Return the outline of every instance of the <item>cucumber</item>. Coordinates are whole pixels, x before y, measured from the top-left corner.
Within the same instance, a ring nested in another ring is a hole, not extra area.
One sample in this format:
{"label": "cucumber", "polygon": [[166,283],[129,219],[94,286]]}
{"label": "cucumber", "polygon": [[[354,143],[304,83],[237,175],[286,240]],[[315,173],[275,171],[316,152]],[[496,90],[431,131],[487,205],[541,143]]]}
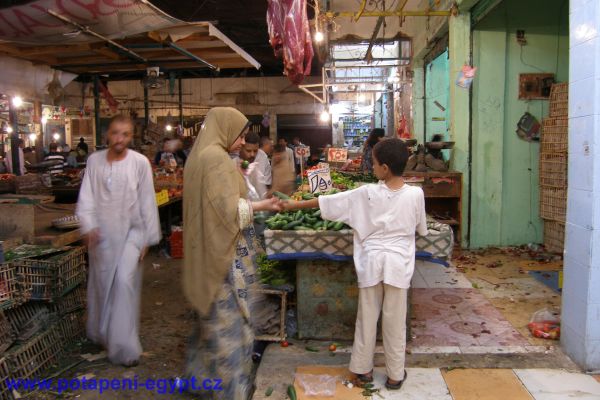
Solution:
{"label": "cucumber", "polygon": [[274,230],[279,230],[283,228],[287,225],[287,222],[285,221],[279,221],[274,224]]}
{"label": "cucumber", "polygon": [[317,229],[322,227],[324,223],[324,221],[317,221],[312,227],[314,228],[312,229]]}
{"label": "cucumber", "polygon": [[344,225],[344,223],[342,222],[336,222],[333,226],[333,230],[337,231],[341,230]]}
{"label": "cucumber", "polygon": [[297,396],[295,388],[293,385],[288,385],[287,392],[288,396],[290,399],[291,400],[297,400]]}
{"label": "cucumber", "polygon": [[309,193],[306,193],[302,195],[302,199],[305,200],[309,200],[314,199],[314,195],[313,195]]}
{"label": "cucumber", "polygon": [[311,225],[316,223],[318,221],[317,218],[307,215],[306,215],[304,219],[307,223],[311,224]]}
{"label": "cucumber", "polygon": [[286,225],[282,227],[282,230],[290,230],[297,226],[301,225],[302,223],[302,221],[293,221],[286,224]]}
{"label": "cucumber", "polygon": [[293,219],[297,221],[301,219],[303,215],[303,214],[302,210],[298,210],[295,214]]}
{"label": "cucumber", "polygon": [[336,222],[334,221],[328,221],[327,225],[327,229],[331,229],[335,226]]}
{"label": "cucumber", "polygon": [[298,225],[300,226],[295,226],[293,229],[297,231],[308,230],[313,230],[313,228],[308,226],[302,225]]}
{"label": "cucumber", "polygon": [[312,213],[312,216],[315,217],[320,217],[321,215],[321,211],[322,210],[318,209]]}
{"label": "cucumber", "polygon": [[306,351],[313,352],[319,352],[319,349],[315,348],[316,347],[306,346],[305,349]]}
{"label": "cucumber", "polygon": [[267,397],[271,396],[271,394],[272,394],[274,390],[273,387],[268,387],[265,393],[266,398]]}
{"label": "cucumber", "polygon": [[277,197],[282,200],[290,200],[291,198],[289,196],[277,191],[276,191],[272,193],[274,194],[273,195]]}

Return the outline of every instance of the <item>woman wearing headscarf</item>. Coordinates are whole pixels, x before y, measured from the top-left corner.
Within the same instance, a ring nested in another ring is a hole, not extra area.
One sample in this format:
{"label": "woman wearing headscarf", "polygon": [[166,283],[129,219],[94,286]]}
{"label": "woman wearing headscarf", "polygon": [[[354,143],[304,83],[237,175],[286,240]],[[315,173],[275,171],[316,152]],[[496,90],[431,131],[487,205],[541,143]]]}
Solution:
{"label": "woman wearing headscarf", "polygon": [[[197,389],[207,398],[234,400],[245,400],[251,395],[253,384],[251,379],[253,334],[249,301],[250,289],[255,283],[253,257],[255,251],[252,234],[244,234],[252,227],[253,211],[279,211],[281,207],[277,198],[253,202],[246,199],[248,189],[235,161],[228,154],[239,152],[249,127],[249,120],[235,108],[212,108],[207,115],[200,134],[190,153],[184,172],[184,191],[183,202],[184,224],[184,264],[183,279],[184,293],[198,313],[198,319],[190,342],[186,368],[186,378],[196,378]],[[207,391],[202,385],[203,379],[222,379],[222,390]]]}
{"label": "woman wearing headscarf", "polygon": [[384,138],[385,134],[384,129],[380,128],[375,128],[371,130],[371,131],[364,145],[361,165],[360,168],[361,172],[373,174],[373,168],[372,149],[378,142]]}

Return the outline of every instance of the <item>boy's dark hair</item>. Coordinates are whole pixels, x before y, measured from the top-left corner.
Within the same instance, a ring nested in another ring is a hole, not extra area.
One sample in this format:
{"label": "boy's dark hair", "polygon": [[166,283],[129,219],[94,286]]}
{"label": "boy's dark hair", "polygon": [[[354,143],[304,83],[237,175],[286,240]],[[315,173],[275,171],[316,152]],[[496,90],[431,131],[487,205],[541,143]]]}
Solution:
{"label": "boy's dark hair", "polygon": [[57,143],[50,143],[49,146],[49,151],[52,152],[56,152],[58,148],[58,147]]}
{"label": "boy's dark hair", "polygon": [[260,140],[260,136],[256,133],[254,132],[250,132],[246,135],[245,139],[245,143],[250,144],[259,144]]}
{"label": "boy's dark hair", "polygon": [[271,141],[270,137],[268,136],[261,136],[260,139],[260,146],[261,148],[269,142]]}
{"label": "boy's dark hair", "polygon": [[366,144],[371,147],[373,147],[378,143],[379,139],[384,137],[385,135],[385,130],[381,128],[376,128],[372,129],[366,141]]}
{"label": "boy's dark hair", "polygon": [[393,138],[384,140],[376,144],[373,149],[373,156],[379,164],[383,165],[383,164],[387,165],[391,172],[395,176],[402,176],[409,156],[408,149],[402,140]]}
{"label": "boy's dark hair", "polygon": [[274,152],[278,153],[282,152],[286,152],[286,146],[281,144],[278,144],[274,146]]}

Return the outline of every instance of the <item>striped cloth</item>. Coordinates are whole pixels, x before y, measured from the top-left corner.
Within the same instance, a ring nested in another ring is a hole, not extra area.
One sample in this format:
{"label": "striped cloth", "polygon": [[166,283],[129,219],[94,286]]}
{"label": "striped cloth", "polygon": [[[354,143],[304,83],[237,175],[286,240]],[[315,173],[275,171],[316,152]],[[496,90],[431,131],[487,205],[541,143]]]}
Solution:
{"label": "striped cloth", "polygon": [[45,157],[44,161],[51,161],[58,160],[62,161],[62,164],[57,164],[49,168],[48,170],[52,175],[59,174],[63,173],[64,169],[64,166],[68,165],[67,164],[65,158],[62,154],[56,153],[49,153],[49,155]]}

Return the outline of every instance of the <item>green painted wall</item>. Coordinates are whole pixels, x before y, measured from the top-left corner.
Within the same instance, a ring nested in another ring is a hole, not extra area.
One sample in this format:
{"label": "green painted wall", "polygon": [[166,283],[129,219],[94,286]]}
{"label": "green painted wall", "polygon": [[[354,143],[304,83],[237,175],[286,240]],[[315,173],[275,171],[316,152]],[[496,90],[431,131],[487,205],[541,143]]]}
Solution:
{"label": "green painted wall", "polygon": [[[448,49],[425,66],[425,117],[426,141],[430,141],[434,134],[443,134],[444,140],[448,140],[448,128],[450,116],[449,89],[449,66]],[[445,110],[443,110],[434,103],[436,102],[441,105]]]}
{"label": "green painted wall", "polygon": [[[543,241],[542,223],[539,217],[539,193],[538,172],[539,144],[522,141],[515,133],[517,121],[525,111],[529,111],[540,120],[548,115],[548,102],[544,100],[518,101],[518,77],[520,73],[543,72],[555,73],[558,81],[568,81],[568,0],[506,0],[475,27],[473,34],[473,50],[474,64],[478,69],[473,88],[473,158],[471,247],[480,247],[494,245],[511,245]],[[527,44],[522,47],[516,41],[516,29],[525,29]]]}

